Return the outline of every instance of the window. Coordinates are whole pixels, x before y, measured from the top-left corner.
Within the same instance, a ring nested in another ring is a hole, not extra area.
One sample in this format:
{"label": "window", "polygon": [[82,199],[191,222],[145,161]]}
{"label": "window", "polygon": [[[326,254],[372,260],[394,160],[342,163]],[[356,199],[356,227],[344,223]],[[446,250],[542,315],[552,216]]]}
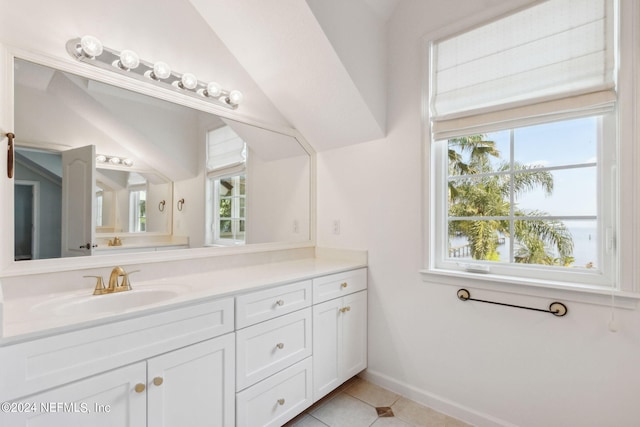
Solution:
{"label": "window", "polygon": [[104,192],[105,191],[100,188],[96,191],[96,198],[95,196],[96,206],[95,210],[96,214],[96,226],[98,227],[102,227],[103,225],[103,206]]}
{"label": "window", "polygon": [[206,243],[210,245],[240,245],[246,243],[246,201],[247,197],[246,186],[246,144],[228,125],[209,132],[207,142],[207,222]]}
{"label": "window", "polygon": [[477,273],[569,284],[593,285],[607,287],[616,285],[618,195],[618,111],[616,87],[616,27],[614,18],[617,4],[610,0],[595,0],[587,3],[568,0],[550,0],[455,36],[430,41],[430,120],[431,148],[429,266],[431,271]]}
{"label": "window", "polygon": [[217,217],[214,221],[215,226],[214,235],[214,241],[219,243],[236,244],[243,244],[245,241],[245,225],[246,221],[245,210],[246,196],[245,175],[238,175],[214,180],[213,183],[215,204],[214,209]]}
{"label": "window", "polygon": [[129,222],[130,220],[129,229],[132,232],[142,232],[146,231],[146,189],[135,188],[133,189],[129,188]]}
{"label": "window", "polygon": [[444,219],[442,241],[446,247],[441,248],[442,258],[438,266],[447,268],[511,273],[500,266],[527,267],[526,275],[536,275],[535,268],[544,270],[548,278],[571,280],[570,273],[580,272],[583,282],[602,283],[610,276],[613,250],[606,244],[613,238],[613,219],[607,210],[598,206],[613,206],[614,183],[604,171],[613,169],[610,157],[600,155],[606,136],[604,123],[616,117],[613,113],[608,116],[593,116],[448,139],[437,143],[446,162],[441,169],[445,174]]}

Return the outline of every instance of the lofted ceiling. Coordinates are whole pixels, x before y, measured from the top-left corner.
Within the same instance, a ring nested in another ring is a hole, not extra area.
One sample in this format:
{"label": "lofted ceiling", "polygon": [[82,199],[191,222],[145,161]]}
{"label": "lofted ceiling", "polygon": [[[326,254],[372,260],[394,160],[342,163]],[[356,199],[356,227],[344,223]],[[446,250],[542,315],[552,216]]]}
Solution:
{"label": "lofted ceiling", "polygon": [[278,126],[294,126],[317,151],[383,138],[386,133],[387,80],[386,75],[386,23],[401,0],[280,0],[273,2],[258,0],[160,0],[152,7],[147,0],[69,0],[45,4],[38,0],[0,0],[4,23],[0,28],[0,43],[27,51],[38,52],[70,61],[64,47],[67,40],[86,34],[97,36],[107,46],[118,50],[133,49],[144,59],[166,61],[177,71],[194,73],[203,81],[215,80],[228,88],[239,88],[246,98],[238,113],[242,116]]}
{"label": "lofted ceiling", "polygon": [[281,0],[276,3],[259,0],[228,1],[224,0],[190,0],[198,12],[265,94],[288,121],[302,133],[317,151],[383,138],[386,133],[386,22],[400,0]]}

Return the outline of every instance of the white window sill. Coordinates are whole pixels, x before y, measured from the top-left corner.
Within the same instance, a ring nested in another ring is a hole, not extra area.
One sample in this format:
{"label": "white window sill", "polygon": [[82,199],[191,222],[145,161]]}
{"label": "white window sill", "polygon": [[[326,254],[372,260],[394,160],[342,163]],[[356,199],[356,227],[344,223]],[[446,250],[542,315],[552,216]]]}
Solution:
{"label": "white window sill", "polygon": [[[610,290],[599,287],[577,284],[555,283],[553,282],[496,275],[452,271],[448,270],[429,269],[420,271],[424,282],[429,283],[452,286],[457,288],[478,289],[496,292],[557,300],[561,302],[568,301],[607,306],[612,306],[612,292],[613,294],[613,305],[618,308],[631,309],[636,309],[640,298],[640,293],[617,290]],[[454,290],[451,295],[456,295]]]}

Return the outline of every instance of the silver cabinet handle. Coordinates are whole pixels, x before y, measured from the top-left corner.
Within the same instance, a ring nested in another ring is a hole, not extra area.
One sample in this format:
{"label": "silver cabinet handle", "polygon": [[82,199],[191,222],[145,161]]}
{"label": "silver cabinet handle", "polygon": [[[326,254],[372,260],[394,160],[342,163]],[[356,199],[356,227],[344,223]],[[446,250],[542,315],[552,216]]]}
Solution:
{"label": "silver cabinet handle", "polygon": [[277,302],[276,300],[276,305],[279,306],[283,306],[284,304],[284,300],[278,300]]}
{"label": "silver cabinet handle", "polygon": [[279,349],[283,349],[284,347],[284,343],[279,343],[275,345],[277,346],[276,347]]}
{"label": "silver cabinet handle", "polygon": [[283,398],[281,398],[277,400],[277,403],[281,406],[285,404],[285,399]]}

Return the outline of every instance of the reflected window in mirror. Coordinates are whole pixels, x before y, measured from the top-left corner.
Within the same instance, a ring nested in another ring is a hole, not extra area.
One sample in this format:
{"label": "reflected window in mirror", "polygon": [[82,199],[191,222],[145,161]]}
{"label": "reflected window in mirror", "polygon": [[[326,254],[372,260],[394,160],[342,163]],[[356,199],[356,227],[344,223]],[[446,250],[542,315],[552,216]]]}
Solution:
{"label": "reflected window in mirror", "polygon": [[129,232],[142,232],[146,231],[146,211],[147,189],[147,182],[145,178],[139,174],[133,172],[129,172],[128,177],[129,207]]}
{"label": "reflected window in mirror", "polygon": [[96,214],[96,227],[98,228],[103,226],[103,206],[104,192],[102,189],[98,188],[96,192],[95,202],[96,206],[95,210]]}
{"label": "reflected window in mirror", "polygon": [[215,202],[214,211],[218,213],[217,217],[214,221],[214,243],[226,245],[237,245],[245,243],[246,219],[246,186],[245,175],[238,175],[214,180],[213,184],[214,188],[214,198]]}
{"label": "reflected window in mirror", "polygon": [[246,180],[247,147],[245,142],[227,125],[208,132],[207,138],[207,211],[207,226],[206,244],[227,246],[234,245],[241,245],[246,243],[246,205],[247,201]]}
{"label": "reflected window in mirror", "polygon": [[130,211],[129,216],[130,220],[130,224],[129,228],[130,232],[142,232],[146,231],[146,190],[142,189],[137,189],[131,190],[130,188]]}

